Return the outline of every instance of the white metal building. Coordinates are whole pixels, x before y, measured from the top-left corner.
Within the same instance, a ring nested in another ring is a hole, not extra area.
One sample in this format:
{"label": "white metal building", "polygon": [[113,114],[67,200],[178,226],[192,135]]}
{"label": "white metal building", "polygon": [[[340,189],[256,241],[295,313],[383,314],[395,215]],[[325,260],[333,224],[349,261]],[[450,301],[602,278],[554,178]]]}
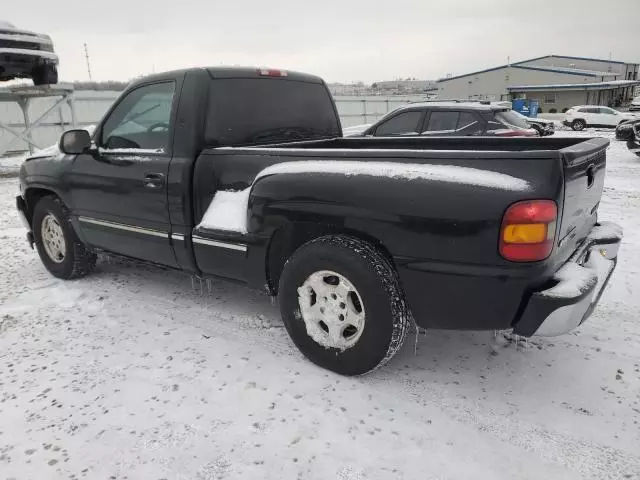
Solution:
{"label": "white metal building", "polygon": [[484,70],[438,80],[438,97],[442,99],[473,99],[497,101],[518,98],[538,99],[542,111],[547,112],[552,109],[559,111],[580,104],[598,104],[614,106],[632,99],[634,86],[639,85],[638,77],[639,65],[619,61],[567,56],[549,55],[504,65]]}

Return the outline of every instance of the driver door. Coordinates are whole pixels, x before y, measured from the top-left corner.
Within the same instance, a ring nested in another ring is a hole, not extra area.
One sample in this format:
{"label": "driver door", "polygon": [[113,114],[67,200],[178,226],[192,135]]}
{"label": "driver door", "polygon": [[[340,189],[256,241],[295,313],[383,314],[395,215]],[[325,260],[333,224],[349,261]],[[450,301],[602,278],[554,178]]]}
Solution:
{"label": "driver door", "polygon": [[167,178],[171,154],[176,106],[178,79],[142,85],[126,94],[112,109],[96,132],[94,138],[97,148],[77,157],[71,170],[69,181],[73,203],[74,214],[87,243],[111,252],[170,266],[178,265],[169,239],[170,227],[167,199]]}

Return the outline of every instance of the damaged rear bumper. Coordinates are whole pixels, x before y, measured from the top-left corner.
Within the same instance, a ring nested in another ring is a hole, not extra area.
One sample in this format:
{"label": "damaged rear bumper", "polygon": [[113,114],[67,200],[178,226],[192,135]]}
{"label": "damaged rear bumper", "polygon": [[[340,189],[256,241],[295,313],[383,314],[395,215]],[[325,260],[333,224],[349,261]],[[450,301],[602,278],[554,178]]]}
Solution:
{"label": "damaged rear bumper", "polygon": [[553,336],[564,334],[581,325],[593,312],[616,266],[618,252],[622,237],[622,228],[615,224],[607,222],[594,227],[587,238],[576,251],[565,265],[560,268],[554,277],[554,284],[550,287],[532,294],[519,321],[514,327],[514,333],[527,337],[534,335]]}

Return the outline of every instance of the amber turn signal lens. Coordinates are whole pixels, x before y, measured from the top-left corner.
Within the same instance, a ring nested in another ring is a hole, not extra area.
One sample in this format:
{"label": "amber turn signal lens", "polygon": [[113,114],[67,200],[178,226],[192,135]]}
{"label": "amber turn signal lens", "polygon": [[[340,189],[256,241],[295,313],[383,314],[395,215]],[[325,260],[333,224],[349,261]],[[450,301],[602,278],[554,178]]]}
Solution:
{"label": "amber turn signal lens", "polygon": [[542,223],[534,223],[532,224],[513,224],[505,226],[503,230],[503,241],[506,243],[531,244],[536,243],[540,243],[546,240],[547,232],[547,225]]}

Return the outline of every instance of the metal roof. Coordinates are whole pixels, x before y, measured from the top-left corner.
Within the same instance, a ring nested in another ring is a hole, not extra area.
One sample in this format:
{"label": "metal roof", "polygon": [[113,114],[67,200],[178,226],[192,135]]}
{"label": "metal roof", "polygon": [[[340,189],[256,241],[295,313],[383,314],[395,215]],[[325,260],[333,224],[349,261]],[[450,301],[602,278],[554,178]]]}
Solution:
{"label": "metal roof", "polygon": [[539,90],[557,90],[602,90],[625,87],[637,85],[640,85],[640,80],[611,80],[613,81],[591,83],[573,84],[559,84],[531,85],[509,86],[506,89],[510,91]]}
{"label": "metal roof", "polygon": [[556,73],[563,73],[584,76],[598,77],[607,76],[619,76],[623,74],[616,72],[606,72],[583,69],[580,69],[568,67],[546,66],[530,65],[512,65],[513,69],[514,68],[543,71],[548,71]]}
{"label": "metal roof", "polygon": [[[451,80],[502,69],[508,67],[515,67],[535,69],[549,69],[552,71],[559,73],[565,73],[578,72],[580,69],[573,69],[566,67],[538,66],[534,65],[522,65],[526,63],[549,58],[554,58],[574,60],[594,61],[612,64],[625,65],[625,62],[610,60],[583,57],[565,56],[552,54],[520,61],[491,68],[451,77],[438,79],[437,83],[445,82]],[[582,70],[594,74],[585,76],[602,76],[602,72]],[[612,72],[606,72],[610,75],[616,75]],[[581,73],[574,73],[577,75]]]}

